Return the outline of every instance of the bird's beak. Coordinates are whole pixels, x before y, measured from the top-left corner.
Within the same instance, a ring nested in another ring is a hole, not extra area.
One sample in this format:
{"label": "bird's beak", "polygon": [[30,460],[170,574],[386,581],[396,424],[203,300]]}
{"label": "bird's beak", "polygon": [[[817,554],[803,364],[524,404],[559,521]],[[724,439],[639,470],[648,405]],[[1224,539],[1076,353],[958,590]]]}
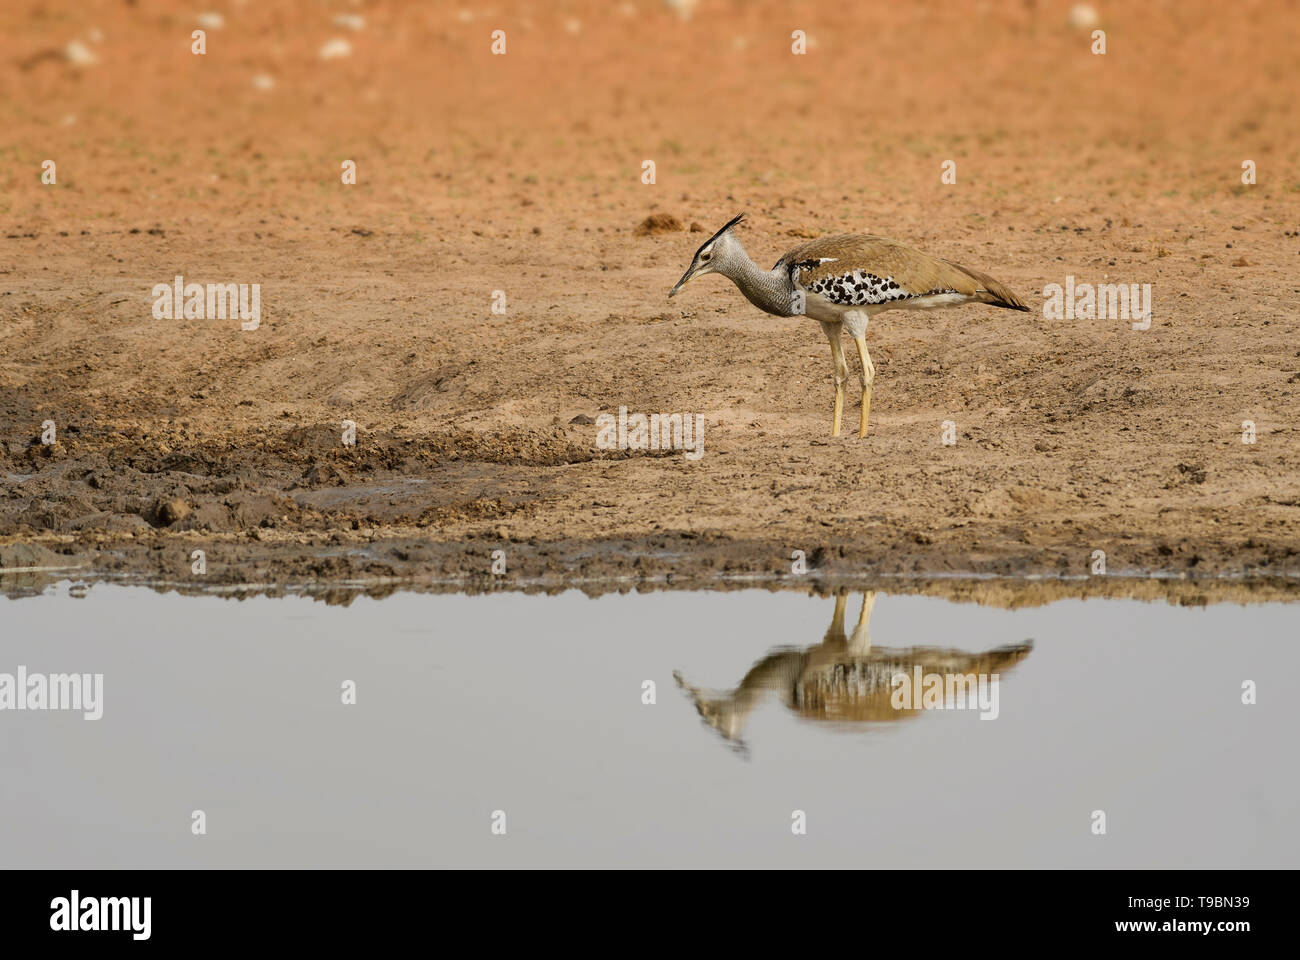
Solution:
{"label": "bird's beak", "polygon": [[678,282],[669,292],[668,297],[671,298],[675,296],[690,280],[694,278],[697,265],[694,261]]}

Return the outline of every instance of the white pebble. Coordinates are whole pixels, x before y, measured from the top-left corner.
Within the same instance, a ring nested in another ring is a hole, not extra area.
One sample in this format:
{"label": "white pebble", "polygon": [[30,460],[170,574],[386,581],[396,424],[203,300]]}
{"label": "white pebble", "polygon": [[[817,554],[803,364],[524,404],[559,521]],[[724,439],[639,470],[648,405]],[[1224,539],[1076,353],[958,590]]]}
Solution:
{"label": "white pebble", "polygon": [[1077,3],[1070,9],[1069,22],[1071,27],[1081,30],[1089,30],[1098,25],[1101,20],[1097,11],[1091,4]]}
{"label": "white pebble", "polygon": [[691,19],[698,5],[699,0],[664,0],[665,5],[675,12],[681,20],[686,21]]}
{"label": "white pebble", "polygon": [[75,40],[66,45],[64,52],[66,59],[73,64],[79,66],[90,66],[99,62],[99,57],[82,42]]}
{"label": "white pebble", "polygon": [[322,60],[327,60],[351,56],[352,51],[352,46],[350,42],[343,38],[336,38],[329,41],[320,48],[319,55]]}

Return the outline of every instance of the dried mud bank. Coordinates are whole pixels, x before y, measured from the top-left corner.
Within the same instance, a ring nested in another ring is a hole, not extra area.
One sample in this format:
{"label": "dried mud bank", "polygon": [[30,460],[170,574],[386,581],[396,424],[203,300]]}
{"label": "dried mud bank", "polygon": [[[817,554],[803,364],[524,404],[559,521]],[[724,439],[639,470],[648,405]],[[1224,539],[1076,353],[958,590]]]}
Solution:
{"label": "dried mud bank", "polygon": [[[525,590],[727,589],[750,585],[819,589],[868,584],[907,591],[930,578],[943,578],[945,595],[987,597],[990,577],[1019,583],[1046,578],[1035,590],[1049,596],[1128,595],[1249,599],[1287,597],[1300,578],[1300,546],[1290,535],[1213,535],[1217,520],[1199,514],[1092,523],[1017,508],[1017,498],[1007,498],[1000,516],[980,516],[958,501],[930,510],[900,494],[896,513],[864,514],[848,531],[816,512],[800,515],[777,505],[779,496],[757,497],[747,519],[686,511],[682,529],[652,530],[663,523],[653,499],[618,502],[621,471],[643,469],[654,459],[594,450],[584,425],[484,433],[456,430],[418,437],[394,431],[345,448],[333,426],[266,428],[215,440],[178,432],[69,430],[56,445],[10,443],[0,451],[0,557],[4,587],[18,592],[53,579],[112,580],[242,592],[310,591],[348,582],[368,589]],[[1097,550],[1106,555],[1105,576],[1097,576]]]}

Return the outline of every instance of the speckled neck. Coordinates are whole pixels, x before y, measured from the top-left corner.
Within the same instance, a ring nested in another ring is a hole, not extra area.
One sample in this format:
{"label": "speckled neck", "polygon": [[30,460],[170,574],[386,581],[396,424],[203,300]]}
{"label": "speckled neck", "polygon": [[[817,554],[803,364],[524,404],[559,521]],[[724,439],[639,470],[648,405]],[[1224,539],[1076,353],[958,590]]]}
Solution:
{"label": "speckled neck", "polygon": [[735,252],[717,271],[733,281],[747,299],[761,310],[774,315],[786,317],[793,316],[794,290],[788,271],[780,268],[769,271],[764,270],[752,261],[737,240],[734,242]]}

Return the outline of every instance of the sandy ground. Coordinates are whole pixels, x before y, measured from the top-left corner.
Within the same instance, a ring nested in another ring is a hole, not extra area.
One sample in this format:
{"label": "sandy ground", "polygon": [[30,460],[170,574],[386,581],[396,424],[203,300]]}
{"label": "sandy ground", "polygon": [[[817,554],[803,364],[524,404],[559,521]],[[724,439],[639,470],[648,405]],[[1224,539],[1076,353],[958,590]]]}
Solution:
{"label": "sandy ground", "polygon": [[[76,566],[89,573],[189,578],[194,548],[209,554],[209,581],[231,583],[355,577],[486,578],[492,550],[506,549],[509,577],[625,577],[694,584],[717,576],[782,576],[798,549],[827,574],[1088,574],[1100,549],[1112,574],[1300,574],[1300,151],[1295,3],[1100,4],[1108,52],[1096,56],[1064,3],[702,3],[687,21],[659,2],[520,4],[214,3],[205,56],[189,52],[196,11],[180,4],[12,2],[0,15],[0,567]],[[885,234],[997,276],[1032,305],[1030,314],[976,307],[880,316],[868,336],[877,371],[870,437],[858,440],[853,402],[842,438],[830,439],[831,354],[814,322],[761,315],[722,277],[702,278],[670,302],[665,296],[706,234],[743,210],[742,242],[763,267],[805,237],[848,230]],[[618,409],[703,415],[704,456],[599,450],[593,418]],[[152,288],[180,274],[191,282],[261,284],[261,327],[244,332],[236,319],[154,319]],[[1045,319],[1043,288],[1067,280],[1153,284],[1151,329],[1117,319]],[[666,213],[684,228],[641,235],[636,226]],[[342,420],[357,423],[356,447],[342,445]],[[808,53],[790,52],[794,29],[807,32]],[[357,184],[340,183],[344,160],[356,161]],[[334,39],[347,40],[347,56],[320,56]],[[1241,183],[1242,161],[1255,161],[1258,183]],[[956,162],[957,184],[940,183],[944,161]],[[56,184],[41,183],[43,161],[56,161]],[[506,31],[506,55],[491,54],[496,29]],[[942,422],[953,421],[957,444],[940,443]]]}

